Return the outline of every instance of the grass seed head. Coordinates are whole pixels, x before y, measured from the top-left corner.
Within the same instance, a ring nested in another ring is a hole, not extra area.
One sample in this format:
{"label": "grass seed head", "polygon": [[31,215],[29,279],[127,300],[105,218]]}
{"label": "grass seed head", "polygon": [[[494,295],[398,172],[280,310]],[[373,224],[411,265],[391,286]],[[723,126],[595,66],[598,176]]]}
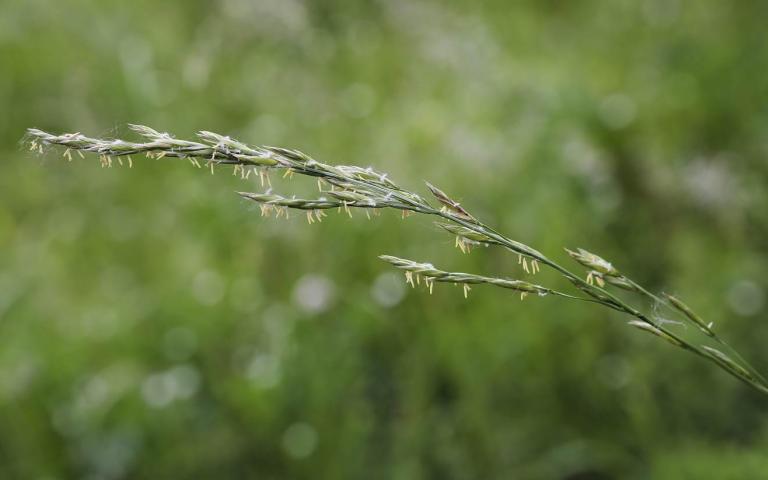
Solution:
{"label": "grass seed head", "polygon": [[[71,161],[73,149],[82,159],[87,152],[97,155],[103,167],[112,167],[113,156],[121,166],[125,156],[132,167],[131,155],[144,153],[148,158],[160,159],[164,158],[187,159],[196,167],[201,168],[200,161],[204,160],[213,174],[215,165],[233,165],[233,173],[247,179],[250,173],[258,174],[262,185],[270,189],[264,193],[238,192],[242,197],[258,203],[262,215],[288,216],[289,209],[305,210],[308,223],[319,222],[329,208],[343,209],[351,216],[351,208],[363,208],[376,214],[384,207],[401,210],[403,216],[418,213],[440,216],[447,222],[437,224],[456,237],[456,245],[465,253],[473,245],[498,245],[519,255],[519,262],[525,271],[532,274],[539,271],[539,262],[546,264],[572,283],[584,296],[574,296],[525,281],[440,270],[430,263],[421,263],[385,255],[380,258],[405,271],[406,280],[414,287],[423,280],[431,294],[435,282],[448,282],[461,285],[465,296],[474,284],[487,284],[520,292],[521,300],[530,294],[552,295],[596,303],[636,318],[629,324],[660,337],[677,346],[705,357],[762,392],[768,394],[768,383],[734,352],[730,355],[711,347],[691,343],[669,330],[664,322],[650,320],[648,316],[607,291],[592,284],[608,285],[634,292],[655,300],[655,296],[624,276],[606,260],[585,250],[566,251],[579,263],[588,269],[587,282],[529,246],[507,237],[480,222],[456,201],[428,182],[427,187],[440,204],[439,211],[415,193],[400,188],[383,174],[371,168],[324,164],[297,150],[266,146],[251,146],[226,136],[207,131],[200,131],[196,141],[177,139],[170,135],[142,125],[130,125],[131,129],[142,138],[142,142],[128,142],[123,140],[90,138],[78,133],[52,134],[36,129],[28,129],[27,139],[31,150],[42,153],[48,146],[59,145],[65,148],[64,157]],[[319,191],[328,196],[314,199],[290,198],[271,193],[270,170],[283,170],[287,177],[297,174],[317,178]],[[666,296],[667,302],[721,345],[727,347],[701,318],[676,297]],[[329,190],[322,190],[325,184],[329,185]]]}

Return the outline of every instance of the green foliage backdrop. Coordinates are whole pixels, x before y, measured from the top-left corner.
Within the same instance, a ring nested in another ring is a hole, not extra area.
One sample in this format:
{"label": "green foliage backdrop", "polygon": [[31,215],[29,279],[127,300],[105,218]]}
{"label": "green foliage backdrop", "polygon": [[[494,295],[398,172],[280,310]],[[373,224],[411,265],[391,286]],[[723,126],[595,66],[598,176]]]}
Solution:
{"label": "green foliage backdrop", "polygon": [[[495,249],[479,249],[465,257],[430,223],[387,213],[375,221],[334,215],[321,224],[260,218],[254,206],[234,194],[245,182],[227,174],[210,175],[183,162],[136,160],[134,168],[100,169],[97,162],[29,154],[18,143],[28,126],[102,136],[126,135],[126,123],[143,123],[185,138],[204,128],[252,142],[298,148],[326,162],[375,166],[413,189],[429,178],[508,234],[556,257],[564,246],[589,248],[655,289],[680,294],[764,372],[768,371],[768,280],[768,130],[764,1],[536,1],[338,0],[102,1],[6,0],[0,6],[0,472],[1,478],[456,478],[597,479],[768,478],[768,401],[719,370],[624,325],[625,319],[589,305],[531,298],[521,303],[514,294],[477,286],[465,301],[459,288],[437,285],[434,296],[405,288],[403,279],[375,257],[385,253],[434,262],[449,269],[520,276],[515,258]],[[315,186],[296,178],[290,190]],[[557,281],[542,271],[538,282]]]}

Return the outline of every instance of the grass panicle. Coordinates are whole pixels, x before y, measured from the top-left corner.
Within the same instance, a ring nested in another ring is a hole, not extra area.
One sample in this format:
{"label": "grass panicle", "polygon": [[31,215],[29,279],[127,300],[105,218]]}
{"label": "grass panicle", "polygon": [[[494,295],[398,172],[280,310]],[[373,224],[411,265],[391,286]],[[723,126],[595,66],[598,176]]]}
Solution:
{"label": "grass panicle", "polygon": [[[72,152],[96,154],[103,168],[113,167],[115,158],[119,165],[133,166],[133,156],[142,155],[155,159],[168,158],[185,159],[198,168],[209,168],[212,174],[218,166],[231,166],[234,174],[246,178],[254,174],[267,189],[264,193],[238,192],[243,198],[259,203],[262,215],[286,216],[289,209],[305,211],[309,223],[321,221],[325,210],[334,209],[351,214],[352,209],[364,209],[367,214],[386,208],[399,209],[404,217],[413,212],[436,217],[438,226],[455,237],[457,247],[466,252],[477,245],[501,247],[515,254],[523,271],[532,275],[545,266],[568,280],[577,290],[574,295],[520,280],[440,270],[429,263],[421,263],[386,255],[379,258],[405,272],[407,282],[414,287],[422,281],[431,293],[435,282],[460,284],[466,297],[471,285],[486,284],[516,291],[521,295],[554,296],[594,303],[629,316],[629,325],[660,337],[677,347],[706,359],[758,391],[768,394],[768,382],[717,334],[709,324],[678,298],[667,295],[658,297],[623,274],[609,261],[584,249],[566,250],[569,256],[587,271],[583,277],[522,242],[512,239],[480,221],[458,202],[436,186],[426,182],[427,188],[438,205],[433,205],[419,194],[402,188],[382,172],[353,165],[333,165],[322,163],[297,150],[268,146],[251,146],[229,137],[206,131],[199,132],[195,141],[182,140],[145,126],[129,125],[144,141],[132,142],[116,139],[95,139],[76,133],[56,135],[37,129],[28,129],[28,138],[30,150],[42,153],[47,146],[56,145],[64,148],[64,157],[72,161]],[[307,199],[283,196],[272,192],[269,174],[279,170],[283,176],[303,175],[316,179],[320,192],[319,198]],[[634,307],[613,289],[631,293],[650,302],[670,309],[680,322],[661,321],[655,313]],[[691,325],[713,344],[703,344],[672,328],[677,323]]]}

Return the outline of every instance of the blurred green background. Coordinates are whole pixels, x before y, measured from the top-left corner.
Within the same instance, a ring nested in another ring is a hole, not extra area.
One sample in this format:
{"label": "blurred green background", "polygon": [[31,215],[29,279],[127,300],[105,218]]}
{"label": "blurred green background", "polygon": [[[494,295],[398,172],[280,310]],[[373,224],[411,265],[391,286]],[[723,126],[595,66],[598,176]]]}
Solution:
{"label": "blurred green background", "polygon": [[[143,123],[184,138],[203,128],[255,143],[298,148],[328,163],[372,165],[408,188],[423,190],[422,179],[435,182],[492,225],[567,264],[562,247],[585,247],[606,257],[651,289],[677,293],[698,310],[759,369],[768,373],[768,279],[768,52],[765,2],[700,0],[538,1],[336,0],[107,1],[4,0],[0,13],[0,479],[208,478],[533,479],[768,479],[768,401],[712,365],[624,325],[626,319],[591,305],[532,298],[522,303],[509,292],[477,286],[465,301],[459,288],[437,285],[434,296],[410,288],[375,256],[384,253],[432,262],[447,269],[520,277],[515,257],[491,248],[463,255],[426,219],[386,213],[376,221],[333,215],[320,225],[265,218],[232,191],[261,188],[223,172],[213,177],[182,162],[137,159],[134,169],[100,169],[95,158],[67,163],[56,153],[30,155],[20,142],[27,127],[108,137],[129,136],[126,123]],[[277,192],[313,191],[313,181],[273,179]],[[557,277],[542,271],[536,282],[567,288]]]}

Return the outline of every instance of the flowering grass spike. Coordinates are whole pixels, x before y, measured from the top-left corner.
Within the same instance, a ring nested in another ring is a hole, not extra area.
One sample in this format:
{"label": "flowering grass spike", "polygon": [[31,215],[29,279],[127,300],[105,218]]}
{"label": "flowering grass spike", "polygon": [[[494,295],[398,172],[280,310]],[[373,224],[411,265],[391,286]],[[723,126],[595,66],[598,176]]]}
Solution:
{"label": "flowering grass spike", "polygon": [[[574,295],[523,280],[439,270],[430,263],[420,263],[383,254],[382,260],[405,272],[406,280],[413,288],[422,283],[431,293],[436,282],[460,285],[466,298],[472,285],[490,285],[515,291],[523,298],[530,294],[590,302],[630,317],[629,325],[662,338],[677,347],[706,359],[758,391],[768,394],[768,382],[717,334],[712,327],[678,298],[667,295],[657,296],[624,275],[610,262],[586,250],[566,251],[580,266],[587,268],[584,278],[522,242],[512,239],[480,221],[458,202],[434,185],[425,183],[438,205],[433,205],[419,194],[402,188],[384,174],[369,168],[321,163],[300,151],[270,146],[251,146],[226,136],[206,131],[199,132],[195,141],[182,140],[145,126],[130,125],[131,129],[144,139],[140,142],[91,138],[78,133],[54,135],[38,129],[28,129],[29,148],[42,154],[46,146],[57,145],[64,148],[63,156],[71,162],[73,150],[81,157],[86,153],[94,153],[99,159],[102,167],[133,166],[133,157],[143,154],[149,158],[175,158],[188,160],[195,168],[207,167],[212,174],[217,167],[232,166],[232,174],[245,179],[257,175],[261,186],[270,188],[264,193],[238,192],[240,196],[261,205],[261,215],[287,216],[290,209],[304,211],[309,224],[321,221],[325,210],[334,209],[352,216],[352,209],[363,209],[367,216],[385,208],[398,209],[403,217],[416,213],[439,218],[437,225],[455,237],[457,247],[466,254],[473,246],[501,247],[517,255],[521,271],[532,276],[545,266],[568,280],[576,290]],[[269,171],[282,170],[283,177],[302,175],[315,178],[320,194],[316,199],[304,199],[272,193]],[[614,288],[634,295],[669,310],[680,322],[660,319],[654,311],[648,312],[635,307],[618,295]],[[692,338],[689,331],[674,331],[672,325],[693,325],[693,332],[703,332],[702,339]]]}

